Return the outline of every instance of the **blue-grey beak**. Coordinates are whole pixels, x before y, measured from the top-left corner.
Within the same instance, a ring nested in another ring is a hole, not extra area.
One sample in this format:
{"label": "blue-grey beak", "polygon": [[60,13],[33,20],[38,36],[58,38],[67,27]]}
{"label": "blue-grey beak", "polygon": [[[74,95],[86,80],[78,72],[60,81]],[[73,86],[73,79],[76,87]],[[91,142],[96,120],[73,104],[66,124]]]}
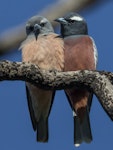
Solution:
{"label": "blue-grey beak", "polygon": [[40,33],[41,26],[39,24],[35,24],[34,27],[34,33],[37,41],[38,34]]}
{"label": "blue-grey beak", "polygon": [[58,19],[53,20],[62,24],[67,24],[68,22],[63,18],[56,18]]}

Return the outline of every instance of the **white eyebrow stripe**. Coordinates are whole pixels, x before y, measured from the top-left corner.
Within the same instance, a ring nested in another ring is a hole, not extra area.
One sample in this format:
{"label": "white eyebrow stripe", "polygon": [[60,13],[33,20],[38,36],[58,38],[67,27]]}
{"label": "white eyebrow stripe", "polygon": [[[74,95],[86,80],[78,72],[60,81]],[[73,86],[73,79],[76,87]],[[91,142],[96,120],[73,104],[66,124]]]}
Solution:
{"label": "white eyebrow stripe", "polygon": [[84,19],[78,16],[74,16],[70,18],[71,20],[82,21]]}
{"label": "white eyebrow stripe", "polygon": [[48,21],[44,18],[45,19],[42,19],[40,23],[44,23]]}

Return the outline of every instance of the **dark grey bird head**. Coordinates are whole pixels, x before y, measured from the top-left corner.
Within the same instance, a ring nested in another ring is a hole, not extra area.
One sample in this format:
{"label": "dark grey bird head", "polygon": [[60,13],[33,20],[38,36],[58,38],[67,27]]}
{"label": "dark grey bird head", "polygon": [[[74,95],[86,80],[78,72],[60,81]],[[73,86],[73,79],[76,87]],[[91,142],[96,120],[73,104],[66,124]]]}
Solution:
{"label": "dark grey bird head", "polygon": [[82,17],[76,13],[72,12],[70,13],[65,16],[64,17],[55,19],[55,21],[60,23],[61,25],[61,33],[63,37],[74,35],[81,35],[88,34],[87,24],[83,17]]}
{"label": "dark grey bird head", "polygon": [[46,34],[50,32],[54,32],[53,28],[51,24],[45,17],[41,16],[35,16],[31,17],[27,22],[26,25],[26,31],[27,35],[34,34],[36,38],[36,41],[38,36],[40,34]]}

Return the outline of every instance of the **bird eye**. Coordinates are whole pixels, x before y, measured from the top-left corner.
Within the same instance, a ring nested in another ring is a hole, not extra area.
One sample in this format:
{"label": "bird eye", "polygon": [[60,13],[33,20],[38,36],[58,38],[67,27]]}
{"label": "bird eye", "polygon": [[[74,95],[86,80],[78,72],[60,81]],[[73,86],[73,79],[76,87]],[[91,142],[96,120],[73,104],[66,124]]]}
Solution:
{"label": "bird eye", "polygon": [[39,26],[44,27],[46,23],[44,22],[43,22],[39,24],[41,25]]}
{"label": "bird eye", "polygon": [[35,29],[33,28],[35,27],[31,26],[28,28],[32,31]]}
{"label": "bird eye", "polygon": [[33,26],[27,25],[26,25],[26,30],[34,31],[32,30],[34,29]]}
{"label": "bird eye", "polygon": [[75,21],[76,20],[69,19],[68,22],[70,23],[74,23]]}
{"label": "bird eye", "polygon": [[29,25],[28,23],[26,26],[26,31],[27,35],[31,33],[34,29],[34,27]]}

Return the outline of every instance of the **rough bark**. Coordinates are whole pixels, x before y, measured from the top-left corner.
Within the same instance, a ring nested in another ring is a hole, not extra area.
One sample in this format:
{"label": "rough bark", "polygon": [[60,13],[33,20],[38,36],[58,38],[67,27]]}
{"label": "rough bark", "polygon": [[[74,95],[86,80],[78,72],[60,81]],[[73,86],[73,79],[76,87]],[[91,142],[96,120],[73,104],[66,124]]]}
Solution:
{"label": "rough bark", "polygon": [[44,70],[42,70],[38,67],[32,64],[28,63],[19,62],[1,61],[0,64],[0,81],[7,80],[20,80],[29,82],[46,90],[51,89],[61,90],[64,89],[74,87],[72,86],[82,87],[84,86],[93,92],[97,97],[104,109],[112,120],[113,120],[113,73],[109,72],[101,71],[92,71],[86,70],[78,71],[64,72],[60,72],[53,70],[48,71]]}

